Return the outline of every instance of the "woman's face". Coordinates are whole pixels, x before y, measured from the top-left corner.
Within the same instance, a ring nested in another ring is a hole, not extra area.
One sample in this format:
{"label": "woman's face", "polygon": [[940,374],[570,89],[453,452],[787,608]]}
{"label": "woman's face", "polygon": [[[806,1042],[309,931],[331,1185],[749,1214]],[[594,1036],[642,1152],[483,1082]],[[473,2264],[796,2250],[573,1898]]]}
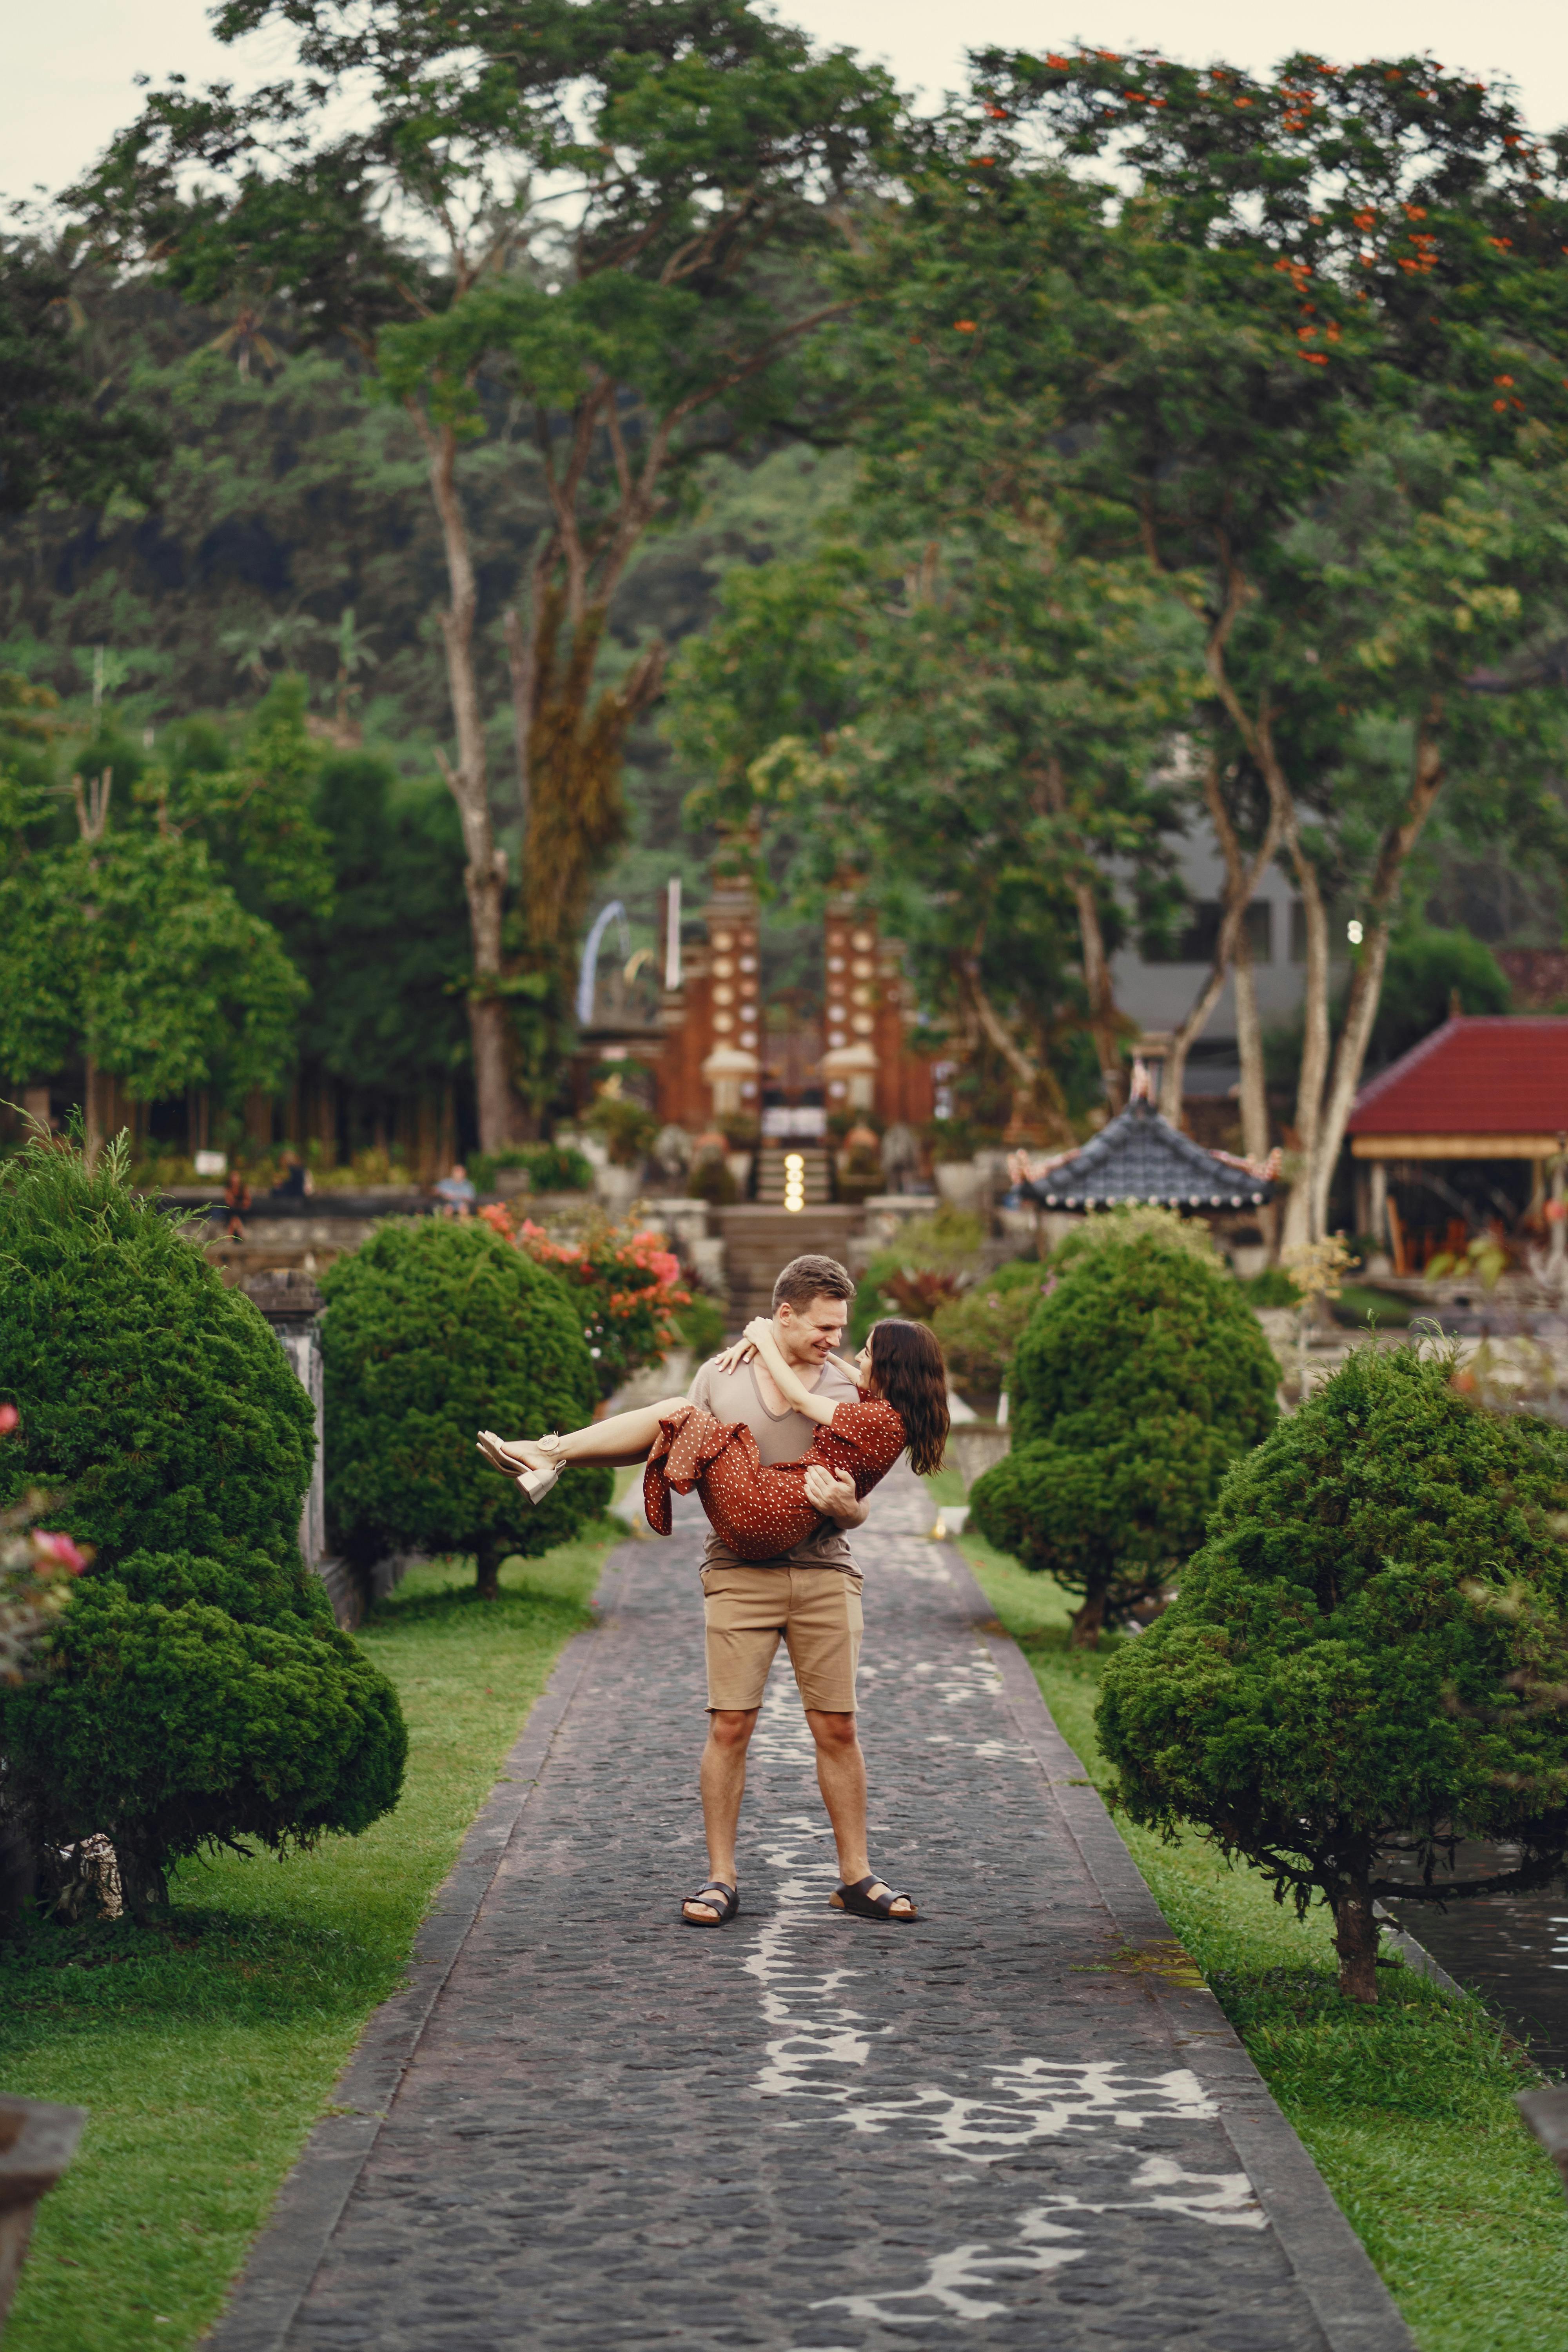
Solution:
{"label": "woman's face", "polygon": [[855,1361],[855,1374],[857,1385],[863,1391],[870,1385],[872,1351],[871,1340],[868,1336]]}

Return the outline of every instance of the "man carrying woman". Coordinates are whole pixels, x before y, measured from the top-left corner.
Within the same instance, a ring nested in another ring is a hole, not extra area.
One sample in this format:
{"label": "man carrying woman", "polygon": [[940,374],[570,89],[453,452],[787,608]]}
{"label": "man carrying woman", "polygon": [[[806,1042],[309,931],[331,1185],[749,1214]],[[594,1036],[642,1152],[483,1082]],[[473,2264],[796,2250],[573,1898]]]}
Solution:
{"label": "man carrying woman", "polygon": [[710,1521],[702,1569],[710,1729],[700,1777],[710,1875],[681,1908],[686,1925],[721,1927],[740,1910],[736,1841],[749,1745],[779,1639],[786,1643],[816,1749],[818,1782],[837,1842],[841,1883],[829,1900],[834,1907],[878,1921],[913,1921],[916,1904],[872,1874],[867,1850],[867,1776],[856,1726],[855,1688],[862,1627],[861,1581],[847,1536],[868,1517],[864,1496],[908,1447],[917,1471],[937,1467],[947,1429],[946,1382],[940,1349],[926,1327],[893,1319],[879,1324],[853,1366],[837,1356],[856,1286],[835,1259],[805,1255],[784,1267],[774,1284],[773,1318],[751,1324],[742,1343],[700,1368],[688,1394],[552,1439],[506,1442],[484,1432],[480,1449],[538,1500],[569,1463],[645,1463],[645,1502],[650,1525],[668,1530],[668,1487],[698,1493]]}

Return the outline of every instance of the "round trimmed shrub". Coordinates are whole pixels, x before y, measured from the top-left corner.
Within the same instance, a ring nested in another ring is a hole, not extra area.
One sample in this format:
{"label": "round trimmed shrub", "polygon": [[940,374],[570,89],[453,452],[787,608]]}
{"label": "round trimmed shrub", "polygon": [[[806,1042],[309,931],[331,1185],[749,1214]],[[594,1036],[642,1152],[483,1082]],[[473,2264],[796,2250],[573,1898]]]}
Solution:
{"label": "round trimmed shrub", "polygon": [[581,1333],[578,1308],[557,1276],[479,1221],[426,1220],[386,1223],[326,1275],[322,1336],[328,1448],[326,1501],[334,1546],[363,1565],[398,1549],[474,1554],[479,1591],[494,1596],[500,1561],[510,1554],[539,1554],[569,1538],[605,1507],[614,1488],[611,1472],[592,1466],[569,1470],[538,1509],[478,1454],[477,1432],[489,1426],[511,1438],[585,1424],[599,1400],[595,1369]]}
{"label": "round trimmed shrub", "polygon": [[334,1830],[357,1832],[396,1801],[407,1742],[393,1688],[333,1622],[323,1586],[300,1559],[297,1531],[314,1444],[310,1405],[265,1320],[164,1217],[130,1192],[123,1149],[112,1147],[91,1170],[76,1151],[37,1141],[0,1169],[0,1400],[18,1406],[19,1427],[0,1453],[0,1506],[34,1486],[54,1494],[53,1522],[96,1553],[47,1644],[42,1673],[0,1697],[6,1802],[50,1846],[103,1832],[114,1843],[128,1902],[140,1916],[163,1897],[168,1862],[209,1842],[255,1838],[277,1849]]}
{"label": "round trimmed shrub", "polygon": [[1301,1908],[1319,1896],[1332,1907],[1343,1991],[1375,2001],[1376,1897],[1451,1899],[1453,1884],[1383,1875],[1394,1851],[1425,1866],[1455,1838],[1488,1839],[1521,1847],[1519,1867],[1475,1883],[1475,1892],[1542,1883],[1568,1847],[1568,1556],[1560,1535],[1568,1485],[1568,1433],[1543,1423],[1489,1415],[1456,1391],[1452,1358],[1363,1347],[1227,1478],[1204,1546],[1184,1568],[1179,1596],[1149,1632],[1110,1663],[1096,1719],[1130,1816],[1167,1832],[1182,1822],[1254,1864]]}
{"label": "round trimmed shrub", "polygon": [[1052,1265],[1057,1280],[1037,1303],[1016,1349],[1013,1377],[1013,1451],[973,1486],[973,1522],[988,1540],[1083,1597],[1072,1626],[1075,1643],[1086,1643],[1164,1587],[1177,1564],[1202,1541],[1205,1521],[1230,1464],[1267,1435],[1276,1421],[1277,1362],[1256,1318],[1205,1239],[1165,1213],[1096,1216],[1061,1245]]}

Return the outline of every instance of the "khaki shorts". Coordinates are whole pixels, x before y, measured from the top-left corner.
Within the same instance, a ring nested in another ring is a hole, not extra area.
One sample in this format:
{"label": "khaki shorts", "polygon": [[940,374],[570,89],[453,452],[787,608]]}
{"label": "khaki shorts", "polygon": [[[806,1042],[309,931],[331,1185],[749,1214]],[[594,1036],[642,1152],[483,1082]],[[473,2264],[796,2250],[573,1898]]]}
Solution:
{"label": "khaki shorts", "polygon": [[715,1566],[702,1570],[709,1710],[748,1711],[759,1707],[781,1635],[786,1643],[804,1707],[816,1711],[854,1714],[856,1680],[863,1625],[860,1575],[829,1568],[745,1566]]}

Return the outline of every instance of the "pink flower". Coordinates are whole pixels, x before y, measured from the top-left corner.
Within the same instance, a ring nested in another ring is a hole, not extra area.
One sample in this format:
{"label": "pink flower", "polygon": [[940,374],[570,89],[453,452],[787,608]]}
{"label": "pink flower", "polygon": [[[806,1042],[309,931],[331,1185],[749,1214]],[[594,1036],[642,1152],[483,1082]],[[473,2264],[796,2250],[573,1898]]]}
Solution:
{"label": "pink flower", "polygon": [[0,1434],[8,1434],[17,1427],[19,1420],[19,1412],[14,1403],[0,1403]]}
{"label": "pink flower", "polygon": [[79,1573],[89,1566],[90,1556],[83,1552],[68,1534],[34,1529],[32,1536],[34,1552],[39,1563],[64,1569],[72,1573]]}
{"label": "pink flower", "polygon": [[657,1252],[651,1255],[648,1261],[649,1270],[653,1272],[659,1283],[667,1286],[673,1285],[679,1278],[680,1270],[679,1257],[671,1252]]}

